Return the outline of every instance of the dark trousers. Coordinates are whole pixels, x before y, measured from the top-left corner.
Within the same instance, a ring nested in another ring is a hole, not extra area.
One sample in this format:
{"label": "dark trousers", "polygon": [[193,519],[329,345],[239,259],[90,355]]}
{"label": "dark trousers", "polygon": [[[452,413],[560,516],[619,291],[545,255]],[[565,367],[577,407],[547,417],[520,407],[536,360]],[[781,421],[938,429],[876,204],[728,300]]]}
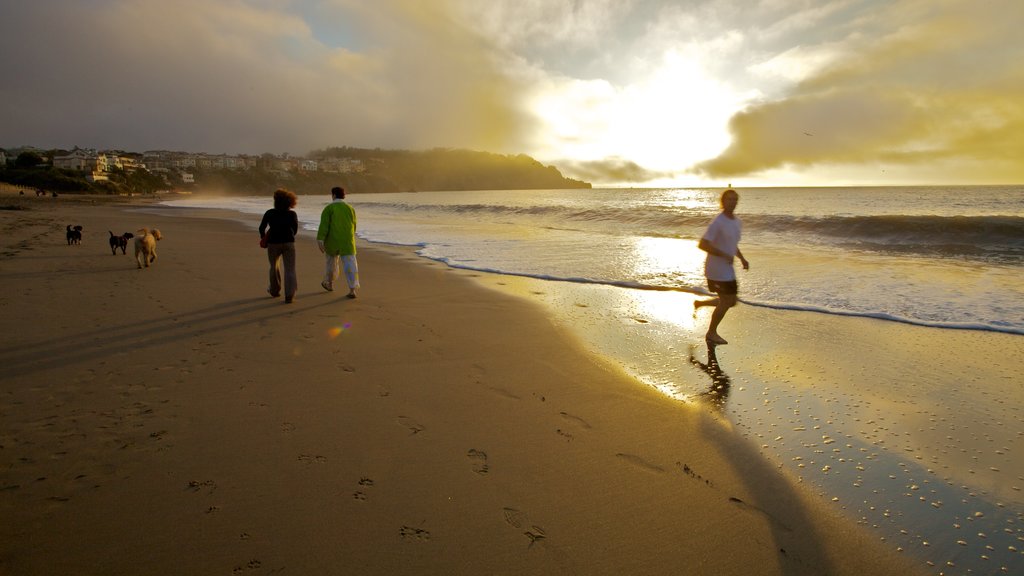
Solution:
{"label": "dark trousers", "polygon": [[294,241],[285,243],[274,243],[268,244],[267,253],[270,266],[269,271],[269,284],[268,291],[274,295],[280,294],[281,290],[282,261],[283,259],[284,293],[286,299],[292,299],[297,289],[296,260],[296,253]]}

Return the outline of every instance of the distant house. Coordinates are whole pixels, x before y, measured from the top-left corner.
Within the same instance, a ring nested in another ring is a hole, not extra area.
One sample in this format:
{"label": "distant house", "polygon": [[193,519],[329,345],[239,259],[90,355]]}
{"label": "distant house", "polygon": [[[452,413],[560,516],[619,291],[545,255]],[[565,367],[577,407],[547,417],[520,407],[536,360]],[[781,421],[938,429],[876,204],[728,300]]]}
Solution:
{"label": "distant house", "polygon": [[161,170],[166,170],[172,166],[167,154],[158,152],[147,152],[143,154],[142,162],[150,171]]}
{"label": "distant house", "polygon": [[361,160],[352,158],[323,158],[318,161],[319,171],[331,173],[344,173],[363,172],[365,169]]}
{"label": "distant house", "polygon": [[93,182],[108,181],[107,173],[112,169],[122,167],[121,158],[117,155],[98,154],[93,151],[76,148],[69,153],[61,156],[53,156],[53,167],[60,169],[69,170],[81,173],[88,181]]}
{"label": "distant house", "polygon": [[248,168],[247,161],[243,158],[235,156],[225,156],[223,159],[223,168],[234,170],[243,170]]}
{"label": "distant house", "polygon": [[69,170],[80,172],[93,172],[98,170],[99,157],[96,154],[82,149],[75,148],[69,154],[61,156],[54,156],[53,161],[54,168]]}
{"label": "distant house", "polygon": [[352,173],[365,171],[365,167],[360,159],[346,158],[342,158],[340,164],[340,171],[344,173]]}
{"label": "distant house", "polygon": [[2,149],[0,149],[0,167],[2,167],[6,166],[7,158],[6,152]]}
{"label": "distant house", "polygon": [[175,168],[182,169],[195,169],[197,166],[197,160],[195,156],[188,155],[175,158],[172,163]]}
{"label": "distant house", "polygon": [[119,156],[118,159],[121,165],[122,169],[128,172],[133,172],[139,169],[143,169],[146,167],[140,163],[138,158],[131,156]]}

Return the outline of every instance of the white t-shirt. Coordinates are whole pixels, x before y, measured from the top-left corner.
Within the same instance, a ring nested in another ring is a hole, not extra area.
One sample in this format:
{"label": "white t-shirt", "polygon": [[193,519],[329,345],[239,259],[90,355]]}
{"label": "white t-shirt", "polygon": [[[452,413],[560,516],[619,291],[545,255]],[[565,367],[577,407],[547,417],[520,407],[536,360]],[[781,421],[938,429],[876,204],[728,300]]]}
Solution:
{"label": "white t-shirt", "polygon": [[[723,212],[716,216],[708,227],[702,238],[710,243],[719,250],[734,257],[737,253],[741,232],[741,223],[738,217],[729,218]],[[718,281],[729,281],[736,280],[736,276],[731,259],[727,259],[708,253],[705,263],[705,275],[708,279]]]}

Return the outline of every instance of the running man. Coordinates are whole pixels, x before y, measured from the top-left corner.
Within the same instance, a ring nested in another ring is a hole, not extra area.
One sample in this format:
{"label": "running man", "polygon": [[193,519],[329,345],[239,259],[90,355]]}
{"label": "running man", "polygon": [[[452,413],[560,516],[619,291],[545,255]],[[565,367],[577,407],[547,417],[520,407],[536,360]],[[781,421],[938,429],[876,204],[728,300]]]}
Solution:
{"label": "running man", "polygon": [[737,304],[738,284],[732,261],[738,257],[744,270],[749,270],[749,263],[742,254],[738,246],[741,234],[741,221],[734,213],[738,200],[738,193],[731,188],[725,190],[720,197],[721,212],[713,219],[697,246],[707,253],[705,264],[705,274],[709,290],[717,294],[716,298],[705,300],[695,300],[694,304],[695,310],[705,306],[715,306],[705,337],[710,346],[729,343],[717,333],[718,327],[728,310]]}

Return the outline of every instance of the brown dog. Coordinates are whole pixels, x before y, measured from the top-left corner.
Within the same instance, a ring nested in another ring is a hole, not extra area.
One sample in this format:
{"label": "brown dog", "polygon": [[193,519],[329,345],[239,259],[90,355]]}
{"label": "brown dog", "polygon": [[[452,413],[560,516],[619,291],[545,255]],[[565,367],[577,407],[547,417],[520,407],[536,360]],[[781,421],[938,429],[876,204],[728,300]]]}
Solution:
{"label": "brown dog", "polygon": [[142,228],[136,231],[136,236],[134,240],[135,252],[135,256],[138,264],[138,268],[148,267],[157,259],[156,248],[157,241],[163,239],[160,231],[156,229],[150,230],[146,228]]}

